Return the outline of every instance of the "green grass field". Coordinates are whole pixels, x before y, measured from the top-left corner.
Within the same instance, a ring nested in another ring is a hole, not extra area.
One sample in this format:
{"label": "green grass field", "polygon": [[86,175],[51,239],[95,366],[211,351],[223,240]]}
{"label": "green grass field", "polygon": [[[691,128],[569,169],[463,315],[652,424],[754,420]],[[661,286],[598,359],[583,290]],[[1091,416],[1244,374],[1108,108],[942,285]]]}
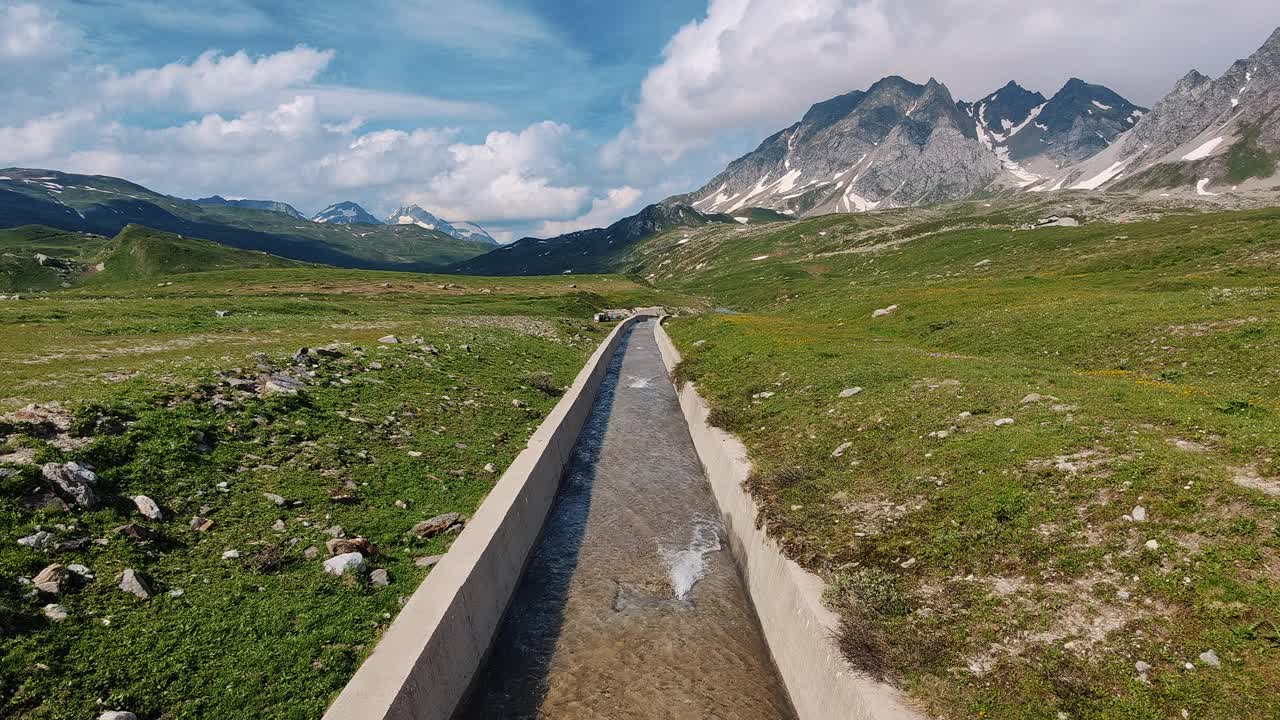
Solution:
{"label": "green grass field", "polygon": [[[351,675],[428,570],[414,561],[446,550],[451,534],[422,541],[408,533],[415,523],[444,512],[471,513],[608,330],[589,321],[600,307],[654,303],[658,294],[619,277],[481,279],[301,267],[166,274],[184,268],[148,255],[112,279],[109,269],[77,288],[0,302],[0,414],[31,404],[59,402],[70,416],[67,431],[0,420],[0,624],[0,718],[76,720],[117,708],[149,718],[316,718]],[[39,465],[71,459],[95,466],[103,506],[90,511],[42,507],[32,491],[48,489]],[[321,571],[332,527],[376,545],[366,569],[386,569],[391,583],[377,586],[366,576],[337,578]],[[50,563],[83,565],[91,574],[59,598],[38,592],[27,582]],[[238,393],[228,381],[258,380],[262,366],[306,382],[297,396]],[[141,600],[117,588],[124,569],[140,571],[152,587],[151,599]],[[16,542],[40,530],[59,543],[86,539],[81,548],[41,551]],[[342,356],[296,367],[290,357],[300,348],[333,345]],[[129,499],[140,493],[157,501],[165,517],[158,522],[142,517]],[[150,537],[139,541],[118,530],[132,522],[147,528]],[[41,609],[61,603],[68,618],[54,622]],[[214,521],[207,533],[190,527],[195,515]],[[391,333],[405,340],[396,346],[377,342]]]}
{"label": "green grass field", "polygon": [[[827,600],[845,619],[842,647],[858,667],[903,686],[913,700],[939,717],[1054,718],[1269,718],[1280,716],[1280,358],[1280,210],[1184,216],[1146,222],[1022,230],[1016,213],[972,216],[961,208],[953,219],[893,225],[893,214],[818,218],[781,227],[672,233],[651,241],[632,256],[633,270],[672,290],[706,293],[724,311],[676,319],[670,331],[687,358],[680,372],[714,403],[713,421],[743,437],[756,468],[750,489],[764,505],[768,526],[792,556],[831,582]],[[1200,658],[1212,650],[1220,666]]]}

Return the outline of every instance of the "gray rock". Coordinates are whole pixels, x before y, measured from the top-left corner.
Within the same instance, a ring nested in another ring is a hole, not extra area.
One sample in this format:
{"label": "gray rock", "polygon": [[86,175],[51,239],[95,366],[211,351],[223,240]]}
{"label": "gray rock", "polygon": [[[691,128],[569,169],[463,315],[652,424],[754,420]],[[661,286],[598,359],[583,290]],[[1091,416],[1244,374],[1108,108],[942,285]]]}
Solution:
{"label": "gray rock", "polygon": [[42,607],[42,613],[50,620],[54,622],[60,622],[68,619],[68,614],[64,606],[55,603],[51,603]]}
{"label": "gray rock", "polygon": [[274,531],[281,532],[286,529],[286,525],[283,519],[278,519],[272,524],[272,528]]}
{"label": "gray rock", "polygon": [[286,500],[282,496],[272,493],[263,493],[263,496],[269,501],[278,506],[282,506],[286,504]]}
{"label": "gray rock", "polygon": [[434,555],[430,556],[419,557],[415,561],[415,566],[422,568],[429,568],[434,566],[440,562],[445,556],[443,555]]}
{"label": "gray rock", "polygon": [[843,399],[848,398],[854,396],[863,392],[863,388],[859,387],[853,387],[842,390],[839,394],[839,398]]}
{"label": "gray rock", "polygon": [[831,457],[836,458],[842,457],[848,449],[852,447],[853,443],[847,441],[838,446],[832,453]]}
{"label": "gray rock", "polygon": [[157,504],[150,498],[144,495],[138,495],[133,498],[136,507],[141,514],[149,519],[158,521],[163,519],[163,515]]}
{"label": "gray rock", "polygon": [[1211,649],[1199,655],[1199,659],[1203,662],[1215,668],[1221,667],[1221,661],[1214,650]]}
{"label": "gray rock", "polygon": [[233,312],[226,310],[214,310],[215,317],[221,318],[225,318],[231,316]]}
{"label": "gray rock", "polygon": [[358,571],[364,564],[365,559],[363,555],[357,552],[350,552],[330,558],[324,562],[324,571],[327,573],[340,576],[351,572]]}
{"label": "gray rock", "polygon": [[65,493],[77,504],[86,509],[93,509],[98,505],[98,500],[95,490],[98,480],[96,474],[90,469],[75,462],[66,463],[47,463],[42,468],[42,473],[45,478],[52,482]]}
{"label": "gray rock", "polygon": [[411,531],[415,536],[425,539],[438,535],[454,527],[465,524],[465,517],[456,511],[435,516],[427,520],[415,524]]}
{"label": "gray rock", "polygon": [[1145,522],[1148,516],[1147,511],[1144,506],[1137,506],[1132,510],[1131,515],[1134,522]]}
{"label": "gray rock", "polygon": [[51,548],[54,544],[55,537],[52,534],[45,531],[37,531],[36,533],[19,539],[18,544],[30,547],[36,550],[45,551]]}
{"label": "gray rock", "polygon": [[390,585],[390,579],[387,570],[383,569],[375,569],[370,575],[370,581],[375,586],[384,587]]}
{"label": "gray rock", "polygon": [[308,559],[313,559],[319,555],[319,551],[318,547],[314,546],[308,546],[304,551],[304,557]]}
{"label": "gray rock", "polygon": [[340,526],[335,525],[325,530],[325,534],[335,538],[340,538],[345,536],[345,530]]}
{"label": "gray rock", "polygon": [[389,344],[400,344],[401,340],[397,336],[393,335],[388,335],[378,339],[378,343]]}
{"label": "gray rock", "polygon": [[305,388],[305,383],[301,380],[285,373],[275,373],[266,377],[261,386],[263,394],[288,394],[292,395],[296,394]]}
{"label": "gray rock", "polygon": [[152,596],[152,591],[148,583],[143,576],[132,569],[125,569],[121,577],[120,589],[144,600],[148,599]]}
{"label": "gray rock", "polygon": [[113,710],[102,713],[97,720],[137,720],[137,717],[134,713],[125,711],[117,711]]}

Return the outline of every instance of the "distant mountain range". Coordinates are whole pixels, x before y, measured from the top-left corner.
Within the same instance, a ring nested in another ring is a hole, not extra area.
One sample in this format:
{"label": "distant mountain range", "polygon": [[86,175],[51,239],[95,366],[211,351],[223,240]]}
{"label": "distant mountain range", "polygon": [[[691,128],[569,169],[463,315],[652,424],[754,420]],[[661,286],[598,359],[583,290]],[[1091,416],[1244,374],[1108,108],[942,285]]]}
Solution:
{"label": "distant mountain range", "polygon": [[348,267],[432,271],[486,252],[492,244],[464,240],[418,226],[342,225],[311,222],[273,207],[283,203],[271,203],[272,210],[207,198],[199,202],[164,195],[132,182],[113,177],[81,175],[41,169],[0,168],[0,229],[34,225],[112,237],[131,224],[188,237],[214,241],[233,248],[262,251],[290,259]]}
{"label": "distant mountain range", "polygon": [[458,239],[474,241],[496,246],[499,243],[477,224],[466,222],[451,223],[441,219],[416,204],[402,207],[389,214],[385,223],[395,225],[416,225],[423,228],[443,232]]}
{"label": "distant mountain range", "polygon": [[226,199],[217,195],[194,200],[195,204],[210,206],[228,206],[271,211],[283,213],[297,219],[305,219],[304,215],[287,203],[267,200],[235,199]]}
{"label": "distant mountain range", "polygon": [[357,203],[347,201],[338,203],[329,206],[312,217],[311,221],[316,223],[336,225],[369,224],[374,225],[383,224],[378,219],[369,213]]}

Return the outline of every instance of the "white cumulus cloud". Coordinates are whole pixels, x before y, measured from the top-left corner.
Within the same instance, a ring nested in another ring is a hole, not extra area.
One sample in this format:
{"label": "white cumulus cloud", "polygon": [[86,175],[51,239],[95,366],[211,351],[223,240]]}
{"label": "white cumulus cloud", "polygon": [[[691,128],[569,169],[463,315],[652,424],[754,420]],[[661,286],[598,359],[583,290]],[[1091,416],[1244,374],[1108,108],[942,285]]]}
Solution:
{"label": "white cumulus cloud", "polygon": [[609,189],[604,196],[593,198],[589,211],[573,219],[564,221],[543,221],[534,233],[541,237],[550,237],[586,229],[606,227],[636,208],[644,194],[641,190],[628,186]]}

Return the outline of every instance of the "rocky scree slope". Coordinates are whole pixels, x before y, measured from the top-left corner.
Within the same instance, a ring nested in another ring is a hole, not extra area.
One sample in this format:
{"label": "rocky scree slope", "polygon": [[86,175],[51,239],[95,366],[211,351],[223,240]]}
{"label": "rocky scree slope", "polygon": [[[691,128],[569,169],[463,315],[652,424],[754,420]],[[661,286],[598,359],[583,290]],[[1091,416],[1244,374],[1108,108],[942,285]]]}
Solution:
{"label": "rocky scree slope", "polygon": [[1280,152],[1280,29],[1275,30],[1263,46],[1246,59],[1237,61],[1217,79],[1212,79],[1193,69],[1130,130],[1099,154],[1050,177],[1032,189],[1041,191],[1063,189],[1150,191],[1179,189],[1206,197],[1230,189],[1274,189],[1277,159]]}

